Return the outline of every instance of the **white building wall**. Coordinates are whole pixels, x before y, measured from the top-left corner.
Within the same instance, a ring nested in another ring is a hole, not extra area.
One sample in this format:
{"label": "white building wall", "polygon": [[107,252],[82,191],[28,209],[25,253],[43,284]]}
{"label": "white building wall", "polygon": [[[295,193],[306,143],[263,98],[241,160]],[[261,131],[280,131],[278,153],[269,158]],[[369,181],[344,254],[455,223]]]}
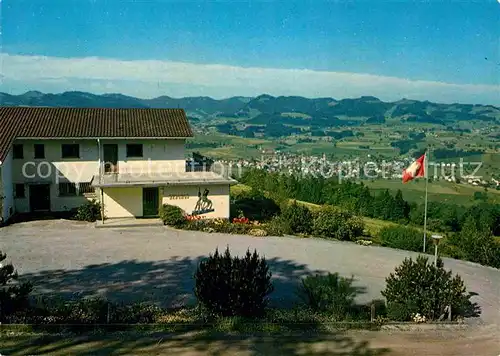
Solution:
{"label": "white building wall", "polygon": [[[44,181],[55,183],[62,181],[76,182],[90,182],[93,176],[99,174],[99,153],[97,140],[17,140],[15,144],[23,144],[25,158],[13,160],[13,178],[15,183],[24,183]],[[108,144],[118,144],[118,165],[119,173],[130,173],[181,172],[185,172],[185,150],[184,146],[185,140],[101,140],[101,145]],[[80,159],[62,159],[60,146],[65,143],[80,144]],[[136,144],[143,144],[143,158],[127,158],[127,143]],[[34,144],[45,144],[45,159],[34,159]]]}
{"label": "white building wall", "polygon": [[[13,201],[13,184],[25,184],[25,198],[15,199],[15,211],[20,212],[30,212],[28,184],[41,183],[51,184],[50,195],[51,211],[64,211],[76,208],[92,197],[60,197],[58,183],[62,182],[83,183],[90,183],[94,175],[99,175],[99,152],[97,140],[16,140],[15,144],[23,144],[24,159],[16,159],[9,161],[12,163],[8,168],[10,180],[10,201]],[[105,144],[118,144],[118,165],[119,173],[145,174],[162,172],[185,172],[185,150],[184,146],[185,140],[179,139],[177,140],[101,140],[101,147]],[[80,159],[62,159],[61,144],[80,144]],[[127,143],[138,144],[143,144],[143,158],[127,158]],[[45,144],[45,159],[34,159],[34,144]],[[142,204],[139,211],[134,210],[133,214],[142,215]],[[110,212],[112,216],[114,210],[119,209],[116,205]],[[118,215],[127,213],[123,210]]]}
{"label": "white building wall", "polygon": [[15,211],[14,204],[13,182],[12,177],[12,151],[10,151],[0,167],[0,173],[1,177],[0,184],[0,196],[2,196],[1,204],[2,208],[0,210],[2,221],[5,222],[8,220]]}
{"label": "white building wall", "polygon": [[114,218],[137,217],[143,216],[143,206],[142,195],[143,189],[139,187],[121,188],[103,188],[104,202],[104,212],[106,218]]}
{"label": "white building wall", "polygon": [[207,185],[193,186],[167,186],[163,187],[163,197],[160,203],[178,206],[188,214],[192,214],[198,202],[198,192],[204,193],[202,192],[206,189],[210,190],[209,191],[208,199],[212,202],[212,211],[201,214],[202,217],[209,218],[229,218],[230,214],[230,200],[229,196],[230,186],[227,184],[222,185],[206,184]]}
{"label": "white building wall", "polygon": [[[55,183],[67,181],[72,182],[90,182],[93,176],[99,172],[98,157],[98,149],[97,140],[16,140],[15,144],[23,144],[24,159],[13,159],[13,175],[14,183],[23,183],[40,182]],[[62,159],[61,146],[63,144],[80,144],[80,158],[72,159]],[[45,159],[34,159],[34,144],[44,144],[45,148]]]}
{"label": "white building wall", "polygon": [[[118,167],[119,173],[127,174],[146,174],[150,173],[181,172],[185,172],[186,161],[184,144],[186,140],[146,140],[124,141],[102,141],[103,144],[114,143],[118,143]],[[127,157],[127,143],[139,144],[143,144],[143,157],[139,158],[131,158]]]}

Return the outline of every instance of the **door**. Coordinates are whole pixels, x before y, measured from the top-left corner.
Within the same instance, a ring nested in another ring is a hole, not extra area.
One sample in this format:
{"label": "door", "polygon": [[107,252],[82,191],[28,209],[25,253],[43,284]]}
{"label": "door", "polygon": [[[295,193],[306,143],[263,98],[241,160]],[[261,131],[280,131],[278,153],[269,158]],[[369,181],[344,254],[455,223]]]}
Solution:
{"label": "door", "polygon": [[29,185],[29,192],[30,196],[29,198],[30,204],[30,208],[31,212],[35,212],[50,211],[50,184],[41,184],[39,185]]}
{"label": "door", "polygon": [[143,217],[154,217],[158,216],[159,208],[159,188],[143,188]]}
{"label": "door", "polygon": [[104,174],[118,173],[118,145],[116,144],[105,144],[104,143],[103,148]]}

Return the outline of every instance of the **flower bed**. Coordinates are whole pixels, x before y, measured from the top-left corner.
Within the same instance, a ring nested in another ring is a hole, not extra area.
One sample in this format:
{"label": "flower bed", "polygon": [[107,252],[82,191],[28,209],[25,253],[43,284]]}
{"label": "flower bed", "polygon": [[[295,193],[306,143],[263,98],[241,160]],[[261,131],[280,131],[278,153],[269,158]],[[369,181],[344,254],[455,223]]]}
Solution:
{"label": "flower bed", "polygon": [[251,221],[248,218],[244,217],[237,217],[239,218],[234,218],[232,222],[234,223],[238,223],[247,224]]}

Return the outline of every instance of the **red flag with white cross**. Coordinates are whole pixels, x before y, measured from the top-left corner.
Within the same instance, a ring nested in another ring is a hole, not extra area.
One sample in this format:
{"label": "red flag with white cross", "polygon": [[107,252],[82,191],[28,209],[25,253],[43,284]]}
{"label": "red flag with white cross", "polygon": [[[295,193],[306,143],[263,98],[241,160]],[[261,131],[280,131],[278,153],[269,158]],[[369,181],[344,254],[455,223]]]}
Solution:
{"label": "red flag with white cross", "polygon": [[418,177],[424,177],[425,175],[425,170],[424,163],[426,156],[426,154],[424,154],[415,161],[407,168],[403,170],[403,183],[409,182],[410,181]]}

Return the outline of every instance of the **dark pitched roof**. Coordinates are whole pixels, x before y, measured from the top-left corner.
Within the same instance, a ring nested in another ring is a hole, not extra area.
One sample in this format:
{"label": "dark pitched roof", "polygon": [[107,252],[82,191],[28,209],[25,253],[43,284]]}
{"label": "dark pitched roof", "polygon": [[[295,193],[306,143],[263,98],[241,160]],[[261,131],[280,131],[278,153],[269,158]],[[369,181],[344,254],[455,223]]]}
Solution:
{"label": "dark pitched roof", "polygon": [[183,109],[147,109],[83,108],[24,107],[0,107],[0,161],[4,160],[12,143],[15,138],[147,138],[192,137],[193,135],[185,113]]}

